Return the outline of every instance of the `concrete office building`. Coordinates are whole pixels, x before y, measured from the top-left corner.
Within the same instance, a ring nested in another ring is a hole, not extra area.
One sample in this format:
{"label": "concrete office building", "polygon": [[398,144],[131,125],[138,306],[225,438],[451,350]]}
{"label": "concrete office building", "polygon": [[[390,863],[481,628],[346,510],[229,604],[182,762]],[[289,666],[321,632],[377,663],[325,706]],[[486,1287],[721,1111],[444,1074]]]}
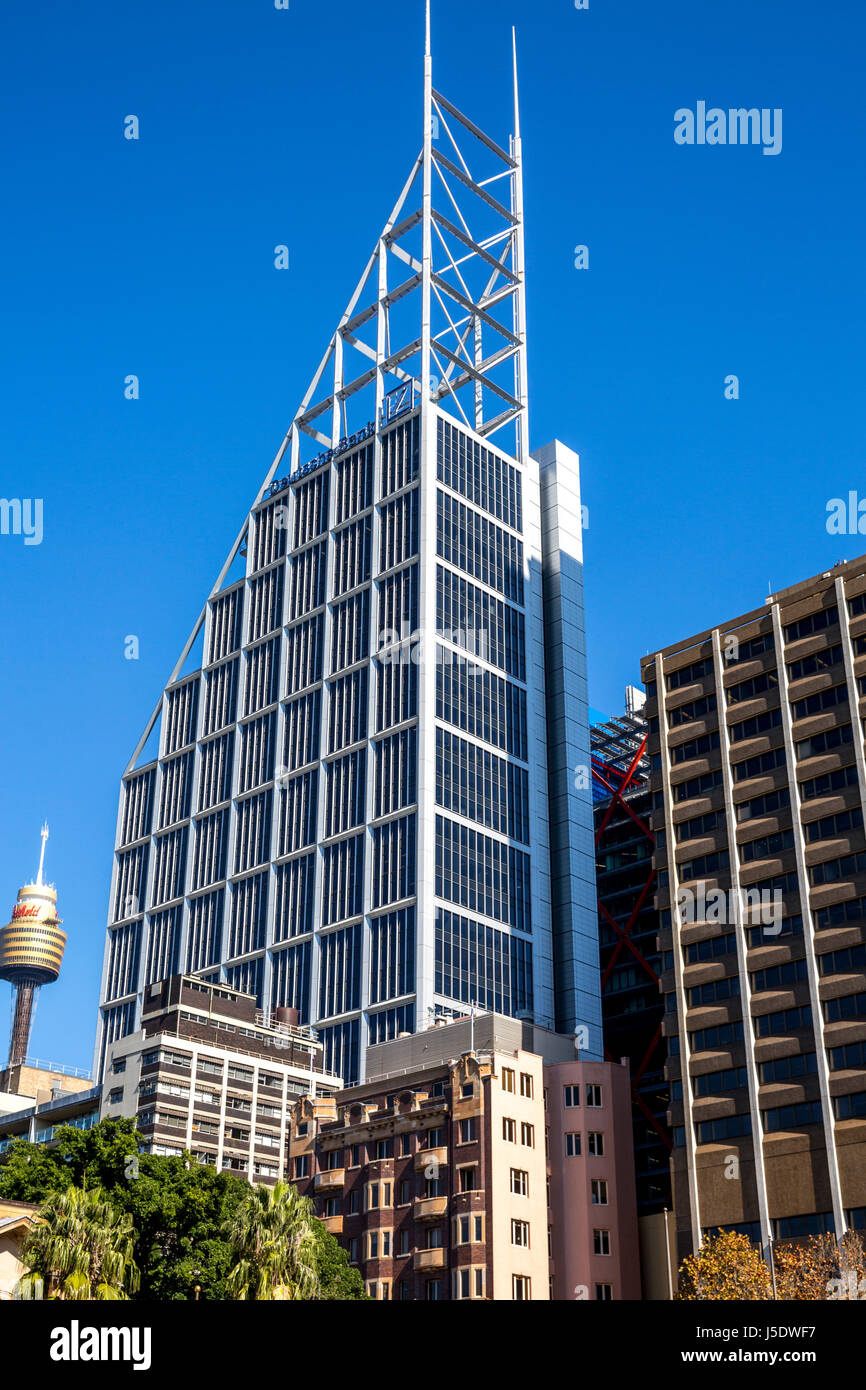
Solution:
{"label": "concrete office building", "polygon": [[371,1297],[399,1301],[494,1300],[517,1301],[630,1299],[640,1297],[628,1065],[576,1060],[573,1039],[500,1015],[448,1022],[368,1050],[367,1082],[324,1099],[303,1098],[294,1105],[291,1122],[289,1177],[316,1201],[318,1213],[361,1271]]}
{"label": "concrete office building", "polygon": [[769,1255],[772,1240],[866,1227],[866,769],[862,699],[866,686],[866,560],[865,556],[770,596],[759,608],[664,649],[642,662],[647,699],[666,1019],[675,1146],[672,1166],[679,1256],[698,1245],[704,1232],[723,1226],[746,1230]]}
{"label": "concrete office building", "polygon": [[574,767],[589,765],[578,459],[557,442],[533,452],[529,442],[521,143],[515,74],[513,134],[499,142],[433,87],[428,24],[421,149],[355,290],[122,778],[94,1070],[101,1079],[111,1045],[140,1029],[144,994],[155,982],[180,972],[254,995],[261,1010],[293,1007],[324,1043],[324,1068],[351,1083],[363,1076],[366,1049],[474,1006],[583,1034],[585,1059],[602,1058],[591,797],[574,786]]}
{"label": "concrete office building", "polygon": [[253,996],[191,977],[177,976],[145,989],[141,1030],[112,1043],[107,1053],[99,1118],[134,1117],[146,1152],[174,1156],[188,1150],[197,1161],[258,1183],[272,1183],[282,1176],[287,1160],[287,1115],[296,1098],[307,1093],[326,1095],[340,1086],[340,1079],[321,1072],[322,1044],[292,1021],[291,1010],[279,1010],[276,1016],[263,1016]]}

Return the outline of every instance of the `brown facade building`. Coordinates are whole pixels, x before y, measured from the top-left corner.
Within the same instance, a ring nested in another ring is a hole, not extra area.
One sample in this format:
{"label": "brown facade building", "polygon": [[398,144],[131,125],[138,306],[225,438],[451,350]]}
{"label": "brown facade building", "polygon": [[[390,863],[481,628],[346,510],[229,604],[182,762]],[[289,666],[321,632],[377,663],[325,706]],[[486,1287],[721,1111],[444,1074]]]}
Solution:
{"label": "brown facade building", "polygon": [[628,1066],[575,1060],[574,1038],[491,1014],[446,1024],[368,1050],[366,1082],[331,1097],[299,1100],[292,1111],[289,1177],[315,1199],[319,1214],[361,1270],[370,1296],[397,1301],[599,1299],[640,1297]]}
{"label": "brown facade building", "polygon": [[862,697],[866,691],[866,556],[771,596],[757,609],[665,649],[642,663],[647,694],[663,991],[675,1145],[672,1166],[679,1258],[717,1227],[743,1229],[769,1254],[773,1241],[824,1231],[841,1233],[866,1226],[866,769]]}

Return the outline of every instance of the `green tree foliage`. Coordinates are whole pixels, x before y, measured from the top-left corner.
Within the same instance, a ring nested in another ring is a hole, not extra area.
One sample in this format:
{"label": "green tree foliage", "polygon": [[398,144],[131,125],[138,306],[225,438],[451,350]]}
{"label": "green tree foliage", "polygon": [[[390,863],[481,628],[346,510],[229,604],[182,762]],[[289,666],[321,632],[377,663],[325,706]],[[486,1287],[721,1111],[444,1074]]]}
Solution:
{"label": "green tree foliage", "polygon": [[57,1162],[56,1151],[43,1144],[32,1144],[22,1139],[16,1140],[4,1156],[0,1169],[0,1198],[10,1200],[40,1204],[53,1192],[62,1192],[74,1185],[71,1171]]}
{"label": "green tree foliage", "polygon": [[[141,1272],[140,1286],[134,1297],[141,1301],[189,1300],[198,1284],[202,1301],[228,1299],[227,1280],[236,1261],[225,1227],[253,1190],[245,1180],[195,1162],[190,1155],[162,1156],[140,1153],[138,1135],[132,1120],[105,1120],[86,1132],[69,1126],[58,1129],[55,1147],[16,1142],[0,1165],[0,1197],[42,1205],[50,1195],[76,1187],[100,1189],[115,1210],[131,1219],[134,1230],[134,1260]],[[312,1220],[319,1299],[365,1299],[360,1273],[350,1267],[344,1251],[318,1220]]]}
{"label": "green tree foliage", "polygon": [[317,1248],[315,1256],[319,1281],[318,1299],[340,1301],[368,1299],[360,1272],[350,1265],[347,1253],[335,1238],[331,1235],[317,1218],[313,1223]]}

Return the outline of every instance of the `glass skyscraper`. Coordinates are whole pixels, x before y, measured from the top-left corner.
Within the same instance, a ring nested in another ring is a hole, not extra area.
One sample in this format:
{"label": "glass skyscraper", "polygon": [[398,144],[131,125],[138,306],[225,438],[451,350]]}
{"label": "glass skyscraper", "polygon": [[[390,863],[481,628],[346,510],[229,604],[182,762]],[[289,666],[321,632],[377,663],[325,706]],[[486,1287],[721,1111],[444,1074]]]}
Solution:
{"label": "glass skyscraper", "polygon": [[363,1074],[364,1048],[476,1006],[579,1033],[582,1057],[602,1056],[582,590],[581,514],[577,457],[556,443],[531,455],[528,445],[521,149],[515,78],[515,133],[501,146],[434,89],[428,39],[423,148],[122,780],[97,1044],[98,1073],[109,1041],[137,1029],[144,986],[181,970],[255,994],[262,1012],[293,1006],[325,1043],[325,1067],[352,1082]]}

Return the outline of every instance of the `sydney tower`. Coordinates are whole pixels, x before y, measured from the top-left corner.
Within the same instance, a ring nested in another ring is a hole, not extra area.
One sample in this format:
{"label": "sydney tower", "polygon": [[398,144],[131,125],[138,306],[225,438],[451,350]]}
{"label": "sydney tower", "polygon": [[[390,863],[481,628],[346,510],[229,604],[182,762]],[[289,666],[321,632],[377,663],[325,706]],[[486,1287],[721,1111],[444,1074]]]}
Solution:
{"label": "sydney tower", "polygon": [[45,824],[41,830],[42,843],[37,880],[20,888],[10,923],[0,929],[0,979],[10,981],[16,992],[8,1063],[9,1067],[24,1063],[27,1055],[36,993],[42,985],[56,980],[60,971],[66,939],[57,910],[57,893],[54,887],[43,883],[43,867],[48,828]]}

